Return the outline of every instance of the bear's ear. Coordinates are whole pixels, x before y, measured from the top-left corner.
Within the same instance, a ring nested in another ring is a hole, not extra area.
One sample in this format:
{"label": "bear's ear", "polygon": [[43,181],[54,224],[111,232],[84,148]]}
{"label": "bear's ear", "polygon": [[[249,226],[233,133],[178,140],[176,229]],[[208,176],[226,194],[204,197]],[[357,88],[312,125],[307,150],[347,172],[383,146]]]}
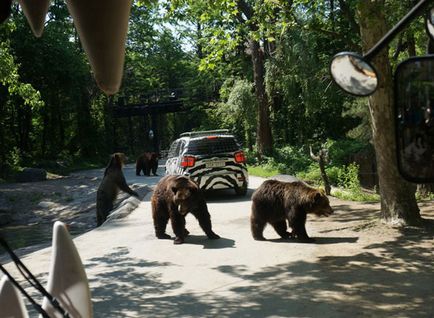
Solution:
{"label": "bear's ear", "polygon": [[317,202],[319,202],[323,196],[324,195],[320,192],[322,191],[318,191],[315,195],[314,197],[314,201]]}
{"label": "bear's ear", "polygon": [[116,166],[117,166],[118,162],[117,154],[115,153],[110,156],[110,160],[107,166],[107,168],[112,168]]}
{"label": "bear's ear", "polygon": [[199,191],[199,188],[196,183],[193,183],[190,188],[190,190],[193,194],[194,193]]}

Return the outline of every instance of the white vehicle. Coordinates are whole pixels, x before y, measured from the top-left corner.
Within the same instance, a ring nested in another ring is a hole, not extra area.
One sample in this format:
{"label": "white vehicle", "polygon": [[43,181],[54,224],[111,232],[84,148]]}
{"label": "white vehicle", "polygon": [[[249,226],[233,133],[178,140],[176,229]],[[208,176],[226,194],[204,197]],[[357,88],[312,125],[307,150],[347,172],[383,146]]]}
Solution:
{"label": "white vehicle", "polygon": [[199,185],[200,188],[204,190],[233,188],[238,195],[244,195],[247,193],[248,177],[245,154],[233,135],[227,130],[213,130],[211,131],[187,132],[180,135],[178,139],[173,142],[169,150],[166,165],[166,175],[184,175],[188,176]]}

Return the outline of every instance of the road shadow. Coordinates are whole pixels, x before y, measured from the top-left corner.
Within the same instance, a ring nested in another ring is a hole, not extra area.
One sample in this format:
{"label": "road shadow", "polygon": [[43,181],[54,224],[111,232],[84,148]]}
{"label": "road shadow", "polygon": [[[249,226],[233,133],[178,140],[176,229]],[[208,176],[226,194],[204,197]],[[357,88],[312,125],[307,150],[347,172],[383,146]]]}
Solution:
{"label": "road shadow", "polygon": [[[215,299],[219,317],[265,317],[271,314],[281,317],[301,316],[306,317],[432,317],[434,313],[434,296],[432,289],[434,278],[434,265],[432,258],[432,230],[419,230],[399,236],[396,240],[390,240],[368,245],[357,254],[349,256],[328,256],[320,257],[317,262],[297,261],[290,263],[266,267],[252,273],[246,265],[231,266],[221,265],[216,270],[244,281],[246,286],[242,287],[238,286],[230,290],[237,295],[236,299],[224,299],[225,306],[218,306],[219,300]],[[249,306],[240,306],[240,304],[249,304]]]}
{"label": "road shadow", "polygon": [[193,235],[189,234],[185,239],[185,240],[184,244],[199,245],[203,246],[204,249],[218,249],[231,248],[235,248],[235,240],[227,238],[222,237],[219,239],[214,240],[208,239],[205,235],[199,236],[201,235]]}
{"label": "road shadow", "polygon": [[[86,271],[99,271],[90,280],[95,317],[162,317],[166,318],[191,317],[239,317],[243,318],[284,317],[432,317],[434,313],[434,296],[432,289],[434,278],[434,264],[432,260],[432,245],[434,234],[434,220],[430,219],[421,228],[407,227],[397,231],[396,237],[382,240],[380,234],[378,242],[359,246],[344,255],[329,253],[314,260],[298,258],[293,261],[259,268],[243,263],[242,258],[234,265],[221,264],[211,269],[235,282],[233,286],[226,284],[206,292],[178,292],[185,284],[179,280],[163,280],[163,273],[177,264],[132,257],[126,247],[121,247],[101,257],[95,257],[85,262]],[[185,244],[195,244],[210,248],[232,247],[232,240],[225,238],[213,241],[202,235],[190,235]],[[317,239],[322,244],[354,243],[358,237],[326,237]],[[303,245],[296,246],[302,254]],[[179,271],[186,269],[180,265]]]}
{"label": "road shadow", "polygon": [[295,239],[280,239],[282,238],[274,239],[267,239],[267,241],[278,243],[285,243],[289,244],[293,243],[304,244],[314,244],[321,245],[332,244],[351,243],[355,243],[358,241],[358,237],[310,237],[314,239],[314,241],[312,242],[301,242],[294,238]]}
{"label": "road shadow", "polygon": [[254,189],[249,188],[245,196],[236,195],[234,190],[232,189],[210,190],[209,190],[204,193],[207,203],[220,203],[241,202],[250,201],[252,195],[254,191]]}
{"label": "road shadow", "polygon": [[[199,297],[192,295],[177,295],[175,303],[166,295],[184,286],[181,281],[164,282],[161,274],[149,270],[153,268],[162,268],[174,265],[167,262],[158,262],[130,257],[127,247],[121,247],[109,254],[91,259],[85,265],[87,271],[95,267],[108,268],[89,281],[92,287],[92,298],[95,317],[174,317],[197,315],[201,312],[207,312],[212,307],[201,301]],[[176,305],[181,303],[181,308]]]}
{"label": "road shadow", "polygon": [[361,203],[353,202],[350,204],[331,204],[334,211],[333,217],[333,221],[345,223],[356,221],[365,221],[372,220],[380,218],[380,207],[378,203]]}
{"label": "road shadow", "polygon": [[[219,292],[218,289],[204,293],[175,293],[184,284],[179,281],[164,282],[160,274],[152,273],[146,270],[155,267],[167,267],[173,264],[133,258],[129,256],[126,247],[104,256],[92,259],[86,265],[87,269],[99,266],[117,269],[104,271],[89,282],[94,286],[92,292],[95,314],[99,317],[125,317],[127,312],[129,317],[245,317],[291,317],[295,316],[312,317],[431,317],[433,313],[434,296],[432,292],[432,284],[434,280],[434,265],[432,261],[432,245],[426,244],[432,240],[432,233],[430,229],[417,233],[410,232],[393,239],[366,246],[354,255],[344,256],[324,256],[315,261],[298,260],[293,262],[268,266],[255,270],[240,261],[239,265],[228,265],[222,264],[212,269],[244,283],[224,287],[225,292]],[[354,238],[331,238],[321,241],[325,244],[353,242]],[[204,243],[210,241],[200,236],[193,237],[193,241],[185,244]]]}

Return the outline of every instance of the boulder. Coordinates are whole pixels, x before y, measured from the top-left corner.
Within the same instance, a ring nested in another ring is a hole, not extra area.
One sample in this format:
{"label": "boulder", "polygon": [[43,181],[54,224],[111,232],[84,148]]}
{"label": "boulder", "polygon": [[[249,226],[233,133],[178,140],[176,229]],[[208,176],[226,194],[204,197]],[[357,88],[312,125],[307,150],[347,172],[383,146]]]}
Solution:
{"label": "boulder", "polygon": [[23,170],[16,175],[16,181],[19,182],[32,182],[43,181],[47,180],[47,172],[45,169],[37,168],[24,168]]}

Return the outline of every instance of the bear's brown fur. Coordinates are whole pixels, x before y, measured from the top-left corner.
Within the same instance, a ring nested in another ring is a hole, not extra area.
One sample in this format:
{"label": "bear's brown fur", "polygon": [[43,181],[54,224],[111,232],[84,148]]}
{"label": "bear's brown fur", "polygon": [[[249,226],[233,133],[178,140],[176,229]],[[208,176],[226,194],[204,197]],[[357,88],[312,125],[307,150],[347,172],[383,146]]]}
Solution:
{"label": "bear's brown fur", "polygon": [[[308,235],[305,228],[306,216],[309,212],[318,216],[328,216],[333,213],[326,195],[320,191],[309,186],[302,182],[283,182],[275,180],[267,180],[255,191],[252,197],[251,226],[252,235],[255,240],[265,240],[263,233],[266,224],[270,223],[278,234],[285,239],[292,237],[296,237],[301,241],[314,241]],[[287,231],[286,220],[292,229],[292,234]]]}
{"label": "bear's brown fur", "polygon": [[124,153],[114,153],[111,158],[105,170],[103,178],[97,192],[96,215],[97,213],[97,226],[99,226],[106,220],[109,213],[113,208],[113,203],[118,195],[119,189],[133,196],[139,197],[137,193],[130,188],[126,182],[122,169],[127,159]]}
{"label": "bear's brown fur", "polygon": [[185,238],[189,233],[185,228],[185,216],[189,211],[197,218],[202,229],[210,239],[217,239],[220,237],[212,231],[211,219],[207,207],[206,202],[201,191],[197,185],[187,177],[170,175],[163,177],[155,187],[151,200],[153,221],[156,235],[158,239],[171,239],[170,235],[165,233],[167,224],[170,219],[175,238],[174,244],[179,244],[183,243]]}
{"label": "bear's brown fur", "polygon": [[136,175],[139,176],[142,170],[145,176],[150,176],[151,170],[154,176],[156,176],[157,175],[158,161],[159,154],[155,152],[146,152],[144,153],[136,159]]}

